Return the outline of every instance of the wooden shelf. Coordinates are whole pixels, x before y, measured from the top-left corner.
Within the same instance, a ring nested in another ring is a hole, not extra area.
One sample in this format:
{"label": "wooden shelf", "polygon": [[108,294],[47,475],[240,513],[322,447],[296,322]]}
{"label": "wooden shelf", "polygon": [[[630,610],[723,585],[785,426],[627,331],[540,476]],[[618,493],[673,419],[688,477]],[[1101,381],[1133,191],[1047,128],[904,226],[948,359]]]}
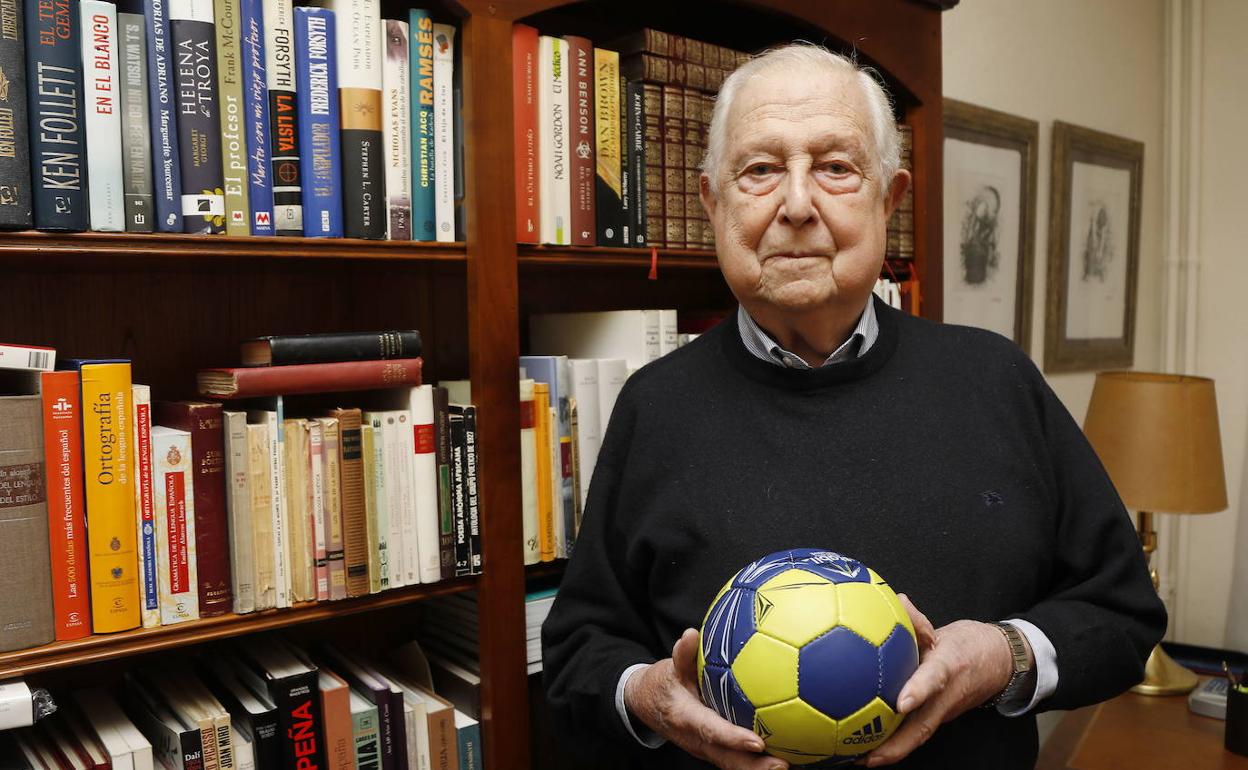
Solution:
{"label": "wooden shelf", "polygon": [[[592,268],[599,267],[621,267],[649,269],[651,262],[651,248],[577,247],[519,245],[518,250],[518,261],[521,266],[563,266]],[[659,270],[670,268],[718,270],[718,264],[714,250],[698,249],[673,249],[657,248]]]}
{"label": "wooden shelf", "polygon": [[300,259],[400,260],[434,262],[464,262],[466,258],[465,244],[456,243],[262,236],[252,237],[233,237],[220,235],[100,233],[96,232],[72,233],[22,231],[0,234],[0,258],[61,256],[96,260],[120,257],[137,257],[147,259],[227,258],[232,259]]}
{"label": "wooden shelf", "polygon": [[260,632],[267,631],[419,601],[433,597],[468,591],[477,587],[477,578],[472,577],[402,588],[364,597],[331,602],[309,602],[287,609],[277,609],[242,615],[229,614],[176,625],[89,636],[85,638],[0,654],[0,680],[53,669],[63,668]]}

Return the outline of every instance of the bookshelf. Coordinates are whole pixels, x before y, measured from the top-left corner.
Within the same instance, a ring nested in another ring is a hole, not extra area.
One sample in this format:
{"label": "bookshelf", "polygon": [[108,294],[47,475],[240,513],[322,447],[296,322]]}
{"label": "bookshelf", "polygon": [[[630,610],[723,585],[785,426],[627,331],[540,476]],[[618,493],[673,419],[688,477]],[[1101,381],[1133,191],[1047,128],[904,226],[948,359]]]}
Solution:
{"label": "bookshelf", "polygon": [[[475,588],[479,595],[482,728],[488,769],[524,770],[530,766],[530,706],[525,661],[525,578],[558,576],[561,566],[526,570],[522,562],[517,359],[530,312],[669,306],[692,311],[725,310],[733,304],[710,250],[657,250],[658,280],[650,280],[651,250],[516,246],[515,233],[511,74],[511,23],[522,20],[549,34],[577,33],[605,42],[644,25],[750,51],[799,37],[849,50],[882,72],[897,100],[898,112],[914,130],[915,252],[911,273],[922,282],[925,317],[941,318],[941,11],[956,0],[729,0],[676,3],[661,1],[458,0],[441,6],[459,17],[464,91],[466,230],[463,244],[435,244],[289,238],[241,238],[169,235],[0,233],[0,268],[6,275],[6,303],[0,318],[0,339],[54,346],[68,354],[132,357],[135,381],[151,385],[157,399],[192,397],[195,369],[234,362],[238,340],[254,335],[378,328],[419,328],[425,337],[426,381],[470,377],[479,414],[479,452],[484,574],[477,578],[403,589],[370,597],[111,635],[0,655],[0,680],[16,675],[69,674],[96,662],[285,627],[309,628],[349,614],[365,618],[379,635],[428,597]],[[383,15],[392,15],[415,3],[384,2]]]}

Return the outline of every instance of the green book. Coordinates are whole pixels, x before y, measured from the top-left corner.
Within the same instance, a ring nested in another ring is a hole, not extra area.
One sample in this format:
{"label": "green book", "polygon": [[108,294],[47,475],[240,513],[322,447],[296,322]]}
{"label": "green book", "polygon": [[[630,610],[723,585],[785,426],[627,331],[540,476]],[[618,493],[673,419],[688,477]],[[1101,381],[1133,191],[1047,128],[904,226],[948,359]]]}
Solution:
{"label": "green book", "polygon": [[352,718],[352,735],[355,752],[355,766],[357,770],[377,770],[380,766],[379,722],[377,708],[353,690],[350,693],[350,706]]}

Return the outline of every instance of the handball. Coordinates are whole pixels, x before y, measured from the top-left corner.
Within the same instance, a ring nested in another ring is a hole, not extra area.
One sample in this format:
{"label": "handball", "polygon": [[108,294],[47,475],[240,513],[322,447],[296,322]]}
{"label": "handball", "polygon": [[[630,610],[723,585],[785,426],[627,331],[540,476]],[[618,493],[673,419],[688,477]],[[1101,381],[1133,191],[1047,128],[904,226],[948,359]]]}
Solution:
{"label": "handball", "polygon": [[903,720],[897,709],[897,696],[918,665],[918,645],[910,618],[894,592],[878,574],[855,560],[827,550],[799,549],[774,553],[751,563],[731,578],[712,603],[702,625],[697,663],[700,692],[705,703],[729,721],[753,731],[763,739],[767,752],[794,765],[832,766],[852,761],[880,745]]}

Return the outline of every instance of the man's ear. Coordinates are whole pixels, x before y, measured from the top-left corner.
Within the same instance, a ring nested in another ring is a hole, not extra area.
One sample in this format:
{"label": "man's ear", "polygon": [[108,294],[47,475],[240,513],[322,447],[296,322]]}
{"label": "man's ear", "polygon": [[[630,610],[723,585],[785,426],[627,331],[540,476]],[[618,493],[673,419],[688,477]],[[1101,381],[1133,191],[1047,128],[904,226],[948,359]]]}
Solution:
{"label": "man's ear", "polygon": [[912,182],[912,177],[910,172],[904,169],[899,169],[896,173],[891,183],[886,198],[886,218],[890,217],[899,205],[903,198],[905,193]]}
{"label": "man's ear", "polygon": [[700,196],[701,202],[709,220],[713,223],[717,200],[712,193],[711,186],[711,180],[707,174],[703,173],[700,176]]}

